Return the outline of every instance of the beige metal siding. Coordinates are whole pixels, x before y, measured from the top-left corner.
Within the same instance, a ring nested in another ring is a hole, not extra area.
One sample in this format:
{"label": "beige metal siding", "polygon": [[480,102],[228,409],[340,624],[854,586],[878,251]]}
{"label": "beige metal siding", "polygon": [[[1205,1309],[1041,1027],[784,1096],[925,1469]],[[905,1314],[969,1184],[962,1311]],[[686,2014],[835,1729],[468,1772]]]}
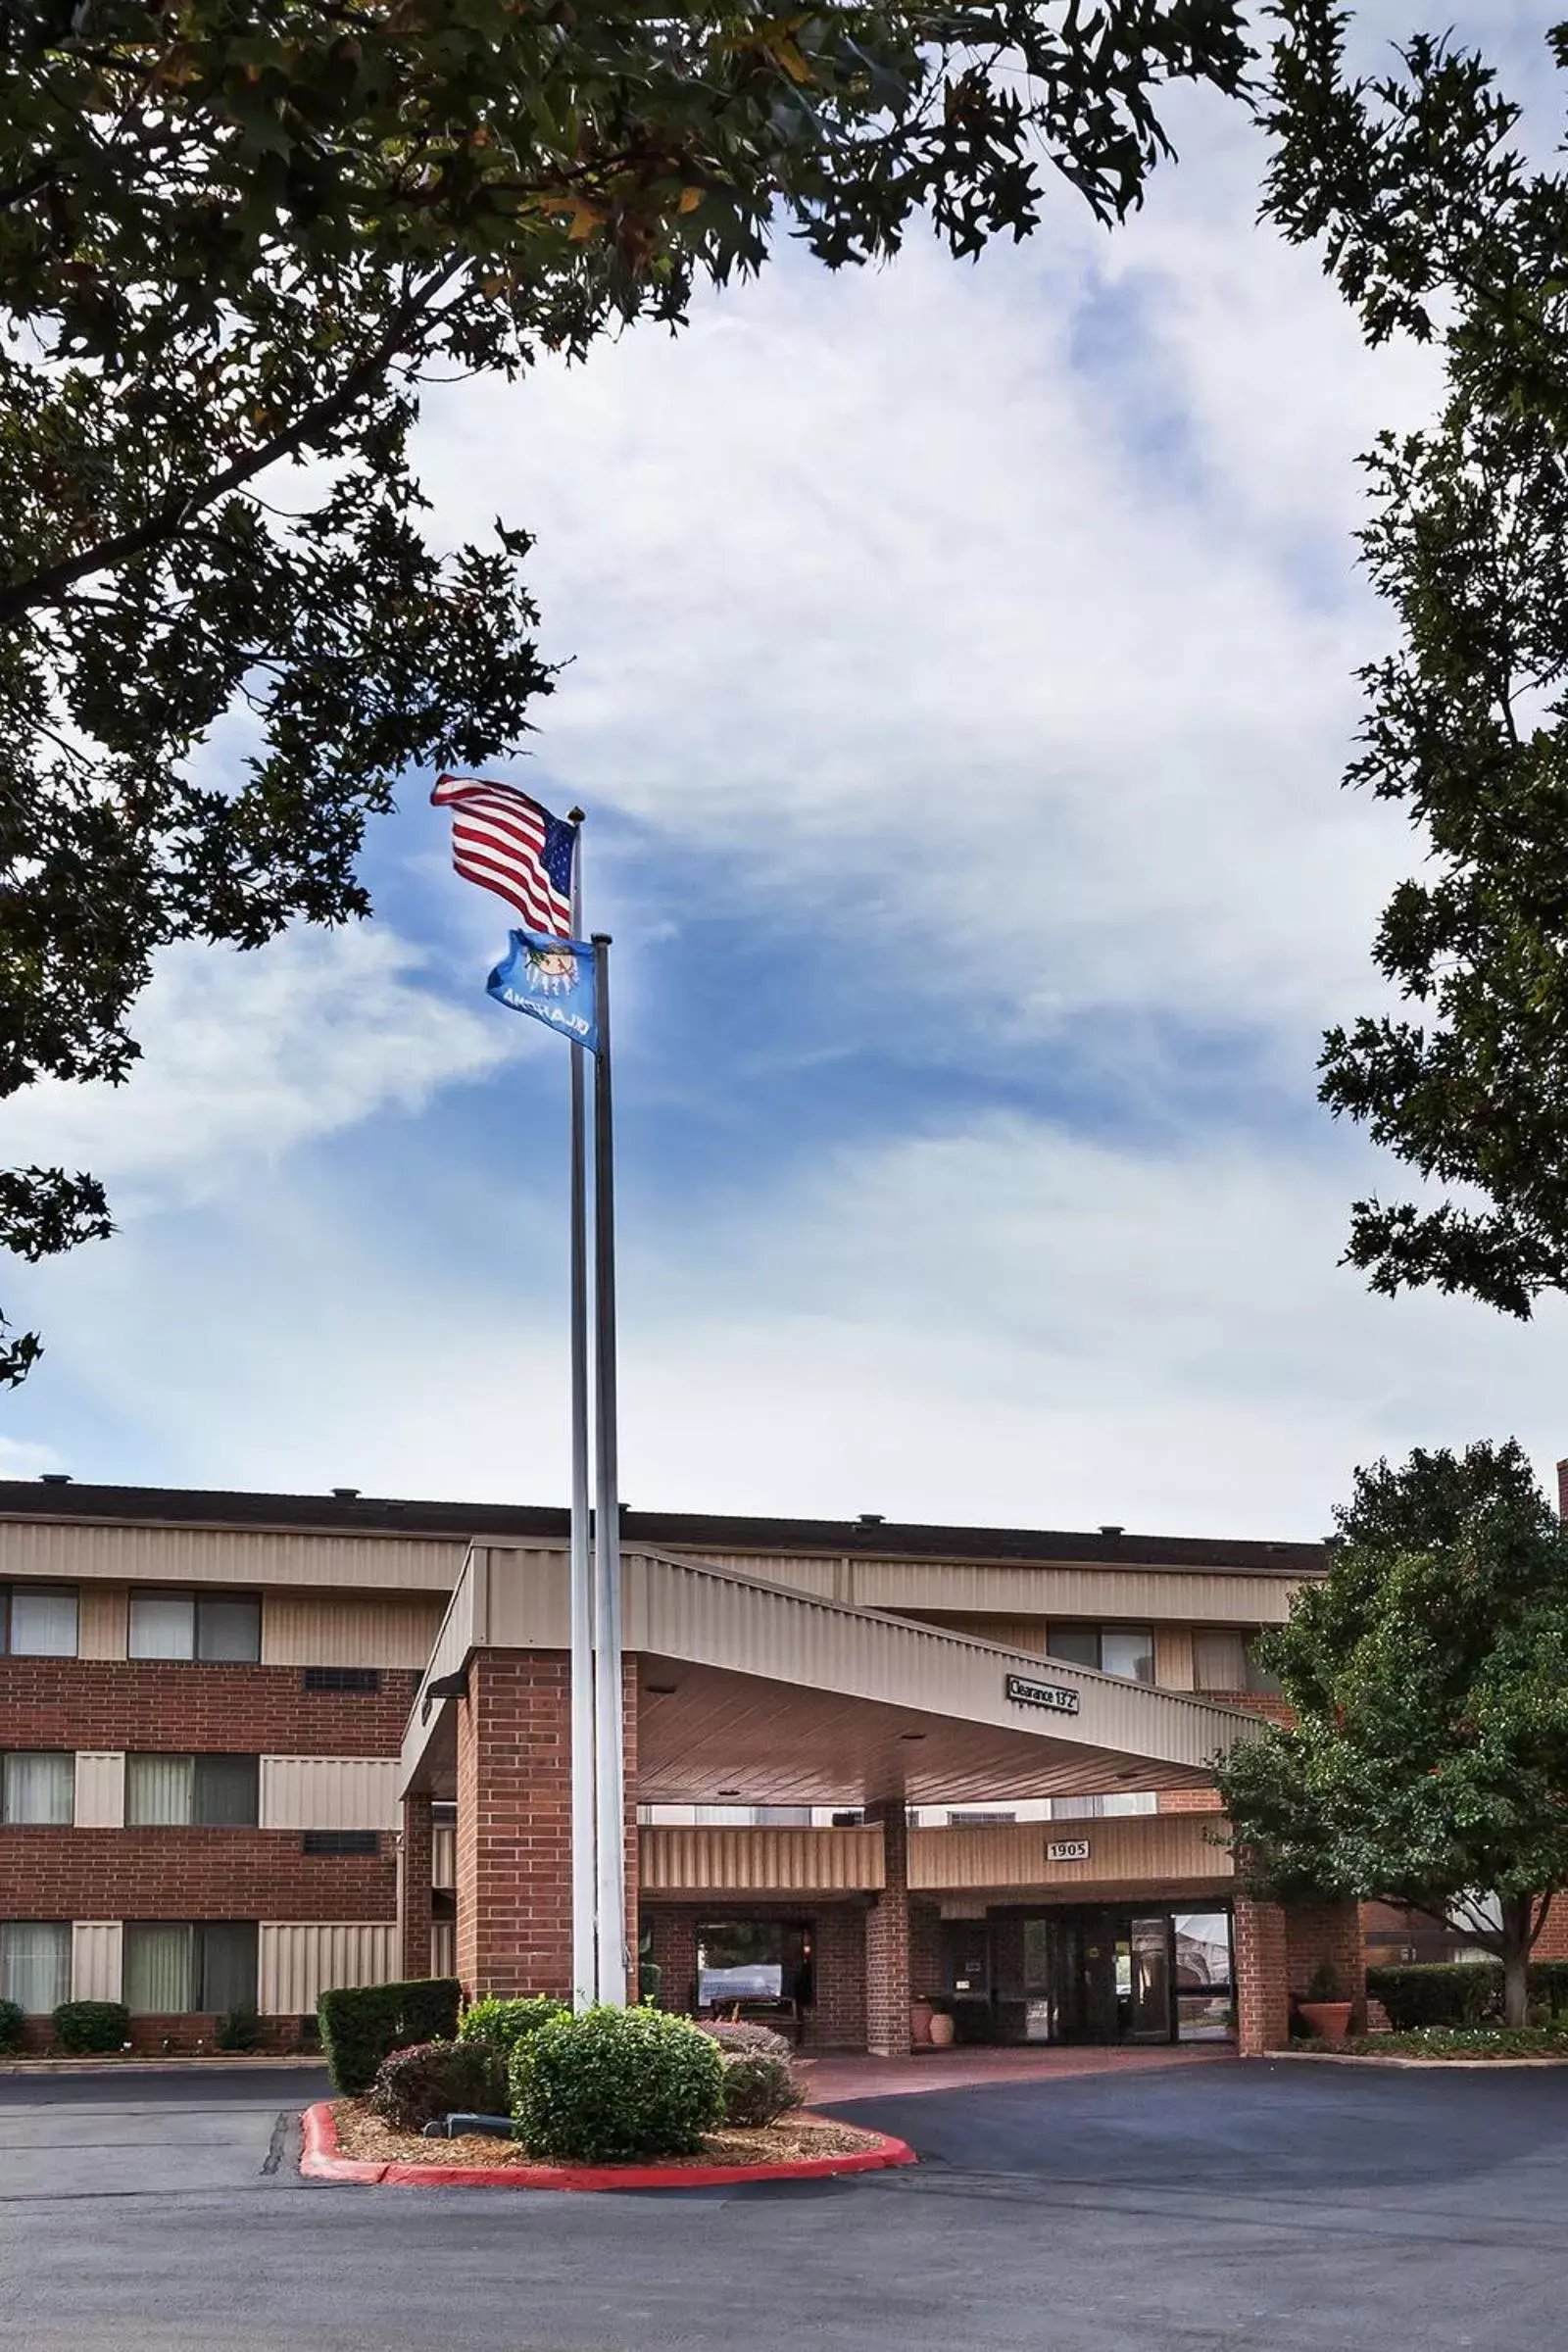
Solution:
{"label": "beige metal siding", "polygon": [[375,1984],[395,1981],[398,1971],[398,1941],[395,1924],[293,1923],[263,1922],[259,1931],[259,2007],[265,2016],[300,2016],[314,2011],[320,1991],[344,1985]]}
{"label": "beige metal siding", "polygon": [[[910,1832],[908,1879],[912,1890],[1026,1887],[1045,1891],[1152,1887],[1157,1885],[1230,1886],[1235,1871],[1229,1849],[1208,1841],[1217,1827],[1215,1815],[1173,1814],[966,1829],[919,1830]],[[1092,1851],[1085,1862],[1050,1862],[1048,1845],[1086,1838]]]}
{"label": "beige metal siding", "polygon": [[414,1592],[449,1592],[461,1572],[466,1546],[461,1540],[188,1529],[141,1525],[126,1527],[0,1520],[0,1581],[13,1578],[71,1583],[97,1581],[142,1584],[404,1590]]}
{"label": "beige metal siding", "polygon": [[75,1757],[74,1827],[78,1829],[117,1829],[124,1827],[125,1759],[122,1752],[78,1752]]}
{"label": "beige metal siding", "polygon": [[454,1826],[444,1824],[434,1827],[432,1834],[432,1859],[431,1882],[433,1887],[440,1889],[453,1889],[456,1885],[456,1831]]}
{"label": "beige metal siding", "polygon": [[[897,1613],[980,1612],[989,1617],[1036,1618],[1056,1615],[1093,1620],[1138,1622],[1165,1621],[1260,1624],[1284,1621],[1292,1579],[1212,1571],[1105,1564],[995,1565],[960,1562],[701,1552],[682,1547],[680,1557],[850,1604]],[[1011,1639],[992,1631],[988,1639]]]}
{"label": "beige metal siding", "polygon": [[261,1662],[285,1665],[343,1665],[424,1670],[444,1613],[440,1597],[371,1598],[362,1596],[271,1592],[266,1596],[263,1613]]}
{"label": "beige metal siding", "polygon": [[393,1759],[263,1755],[260,1773],[260,1827],[272,1830],[390,1830],[398,1824],[397,1764]]}
{"label": "beige metal siding", "polygon": [[1158,1625],[1154,1629],[1154,1679],[1157,1686],[1165,1690],[1192,1690],[1195,1687],[1192,1628],[1185,1626]]}
{"label": "beige metal siding", "polygon": [[72,1952],[72,1999],[119,2002],[122,1996],[122,1927],[120,1921],[77,1921],[73,1924]]}
{"label": "beige metal siding", "polygon": [[123,1587],[88,1585],[79,1590],[78,1655],[83,1658],[121,1660],[127,1656],[128,1594]]}
{"label": "beige metal siding", "polygon": [[433,1978],[452,1978],[456,1976],[456,1922],[452,1920],[439,1920],[431,1923],[431,1974]]}
{"label": "beige metal siding", "polygon": [[821,1892],[874,1889],[886,1885],[880,1828],[822,1829],[653,1827],[640,1831],[639,1887],[646,1894],[680,1890]]}

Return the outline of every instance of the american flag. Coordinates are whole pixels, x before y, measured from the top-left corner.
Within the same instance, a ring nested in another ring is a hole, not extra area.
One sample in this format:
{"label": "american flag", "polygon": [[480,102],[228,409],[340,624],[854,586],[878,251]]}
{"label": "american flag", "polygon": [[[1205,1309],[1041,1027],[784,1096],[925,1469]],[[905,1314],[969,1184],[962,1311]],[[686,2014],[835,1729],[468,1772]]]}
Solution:
{"label": "american flag", "polygon": [[432,804],[453,811],[453,863],[459,874],[500,895],[517,910],[531,929],[564,937],[570,936],[572,870],[577,825],[553,816],[531,798],[508,786],[442,774],[431,793]]}

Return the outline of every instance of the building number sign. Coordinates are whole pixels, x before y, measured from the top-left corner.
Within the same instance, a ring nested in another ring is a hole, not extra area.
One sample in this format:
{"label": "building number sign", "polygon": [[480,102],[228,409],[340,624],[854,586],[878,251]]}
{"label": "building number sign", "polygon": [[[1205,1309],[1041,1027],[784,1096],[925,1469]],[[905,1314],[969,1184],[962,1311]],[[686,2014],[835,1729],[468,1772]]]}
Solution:
{"label": "building number sign", "polygon": [[1091,1842],[1087,1838],[1047,1842],[1047,1862],[1054,1863],[1087,1862],[1091,1857]]}
{"label": "building number sign", "polygon": [[1076,1689],[1056,1685],[1010,1673],[1005,1679],[1005,1695],[1009,1701],[1069,1715],[1077,1715],[1080,1707],[1080,1694]]}

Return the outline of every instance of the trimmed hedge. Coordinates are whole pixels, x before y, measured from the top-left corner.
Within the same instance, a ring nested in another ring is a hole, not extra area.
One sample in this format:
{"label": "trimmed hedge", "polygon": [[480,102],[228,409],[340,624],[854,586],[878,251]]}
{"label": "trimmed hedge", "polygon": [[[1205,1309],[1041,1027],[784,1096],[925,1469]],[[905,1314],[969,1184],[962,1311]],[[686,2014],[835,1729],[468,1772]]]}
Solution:
{"label": "trimmed hedge", "polygon": [[335,2089],[352,2096],[369,2090],[381,2062],[395,2049],[456,2036],[462,1988],[456,1979],[427,1979],[362,1987],[339,1987],[323,1992],[317,2003],[321,2041]]}
{"label": "trimmed hedge", "polygon": [[1430,1963],[1372,1968],[1367,1971],[1367,1995],[1382,2001],[1395,2031],[1404,2032],[1430,2028],[1463,2028],[1477,2026],[1501,2009],[1502,1974],[1500,1963],[1488,1961],[1472,1963]]}
{"label": "trimmed hedge", "polygon": [[218,2018],[215,2029],[215,2042],[218,2050],[234,2053],[253,2052],[260,2049],[263,2039],[262,2020],[254,2003],[242,2003]]}
{"label": "trimmed hedge", "polygon": [[567,2006],[550,1996],[512,1998],[488,1996],[472,2003],[463,2014],[458,2030],[461,2040],[490,2044],[509,2060],[516,2047],[542,2029],[570,2017]]}
{"label": "trimmed hedge", "polygon": [[804,2086],[788,2059],[762,2051],[726,2058],[723,2070],[724,2120],[728,2126],[745,2129],[766,2127],[780,2116],[804,2105]]}
{"label": "trimmed hedge", "polygon": [[73,2055],[102,2054],[121,2050],[130,2039],[130,2013],[123,2003],[78,1999],[60,2004],[53,2010],[51,2022],[55,2041],[61,2050]]}
{"label": "trimmed hedge", "polygon": [[788,2061],[793,2053],[793,2046],[786,2036],[760,2024],[739,2021],[715,2021],[699,2024],[698,2030],[713,2039],[726,2058],[762,2055]]}
{"label": "trimmed hedge", "polygon": [[508,2091],[506,2059],[497,2047],[480,2040],[436,2040],[394,2051],[379,2066],[369,2103],[375,2112],[396,2128],[415,2132],[452,2113],[496,2115],[505,2111]]}
{"label": "trimmed hedge", "polygon": [[1568,2061],[1568,2031],[1541,2026],[1510,2030],[1499,2026],[1489,2028],[1429,2028],[1403,2033],[1348,2037],[1342,2043],[1320,2045],[1359,2056],[1406,2056],[1430,2059],[1499,2059],[1523,2057],[1548,2057]]}
{"label": "trimmed hedge", "polygon": [[513,2110],[519,2135],[533,2154],[558,2161],[604,2164],[700,2153],[705,2134],[722,2123],[724,2062],[713,2039],[682,2019],[653,2009],[599,2007],[545,2027],[518,2046],[512,2061]]}
{"label": "trimmed hedge", "polygon": [[9,2000],[0,2000],[0,2052],[11,2053],[20,2050],[23,2044],[25,2022],[25,2013],[20,2004]]}

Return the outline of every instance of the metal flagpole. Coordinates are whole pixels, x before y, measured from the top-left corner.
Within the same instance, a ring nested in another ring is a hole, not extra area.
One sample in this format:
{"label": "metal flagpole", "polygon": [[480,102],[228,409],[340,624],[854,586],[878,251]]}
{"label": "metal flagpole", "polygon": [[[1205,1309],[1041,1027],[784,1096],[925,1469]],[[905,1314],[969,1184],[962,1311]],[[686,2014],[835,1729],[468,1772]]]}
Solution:
{"label": "metal flagpole", "polygon": [[630,1960],[626,1945],[619,1523],[617,1460],[612,1125],[608,935],[594,934],[599,1042],[594,1073],[595,1244],[595,1363],[597,1472],[594,1560],[594,1603],[598,1851],[598,1996],[602,2003],[625,2005]]}
{"label": "metal flagpole", "polygon": [[[588,1373],[588,1289],[585,1047],[570,1047],[570,1385],[571,1461],[569,1576],[570,1600],[570,1726],[573,2009],[579,2012],[593,2003],[597,1988],[597,1868],[592,1577],[589,1546],[590,1486]],[[572,858],[571,919],[573,937],[581,937],[581,808],[572,808],[567,819],[579,827]]]}

